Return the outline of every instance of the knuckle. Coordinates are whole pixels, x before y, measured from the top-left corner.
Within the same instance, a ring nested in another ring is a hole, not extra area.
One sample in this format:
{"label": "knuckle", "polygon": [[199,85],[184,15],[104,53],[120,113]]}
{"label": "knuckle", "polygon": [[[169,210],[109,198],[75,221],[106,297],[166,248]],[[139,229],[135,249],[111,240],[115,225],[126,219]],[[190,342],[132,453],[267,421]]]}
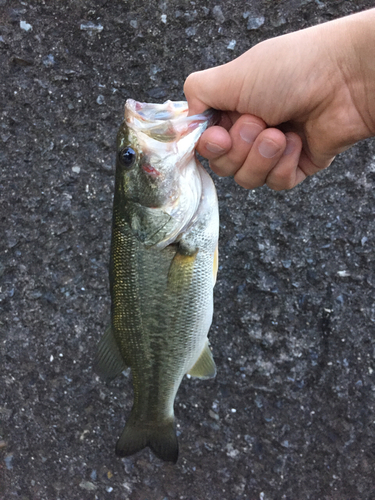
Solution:
{"label": "knuckle", "polygon": [[295,177],[292,172],[279,172],[275,171],[275,172],[267,177],[266,183],[270,188],[276,191],[286,190],[290,190],[295,186],[294,177]]}
{"label": "knuckle", "polygon": [[259,182],[252,180],[247,176],[245,177],[241,175],[235,175],[234,178],[235,182],[242,187],[246,189],[253,189],[262,186],[264,183],[264,181],[259,181]]}
{"label": "knuckle", "polygon": [[240,186],[246,189],[252,189],[258,186],[254,186],[247,182],[243,182],[243,181],[239,179],[235,179],[236,183]]}
{"label": "knuckle", "polygon": [[198,72],[194,72],[190,74],[189,74],[186,79],[184,85],[184,92],[185,92],[189,93],[191,89],[195,88],[199,80],[199,76]]}
{"label": "knuckle", "polygon": [[[235,170],[235,169],[232,164],[231,166],[224,158],[224,161],[210,161],[209,164],[210,167],[213,172],[222,177],[232,176]],[[222,158],[219,159],[222,160]]]}

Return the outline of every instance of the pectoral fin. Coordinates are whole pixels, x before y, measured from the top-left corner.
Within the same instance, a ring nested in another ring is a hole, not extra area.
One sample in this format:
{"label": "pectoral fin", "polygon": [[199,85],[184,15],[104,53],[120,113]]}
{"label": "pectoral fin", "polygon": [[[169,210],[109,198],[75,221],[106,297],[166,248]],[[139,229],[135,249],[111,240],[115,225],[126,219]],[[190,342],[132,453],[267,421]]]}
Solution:
{"label": "pectoral fin", "polygon": [[108,382],[112,380],[122,373],[121,372],[127,368],[125,363],[122,357],[113,334],[111,326],[108,327],[99,343],[94,365],[94,371],[105,380]]}
{"label": "pectoral fin", "polygon": [[200,356],[194,366],[190,369],[189,373],[192,377],[196,377],[201,379],[205,379],[214,378],[216,375],[216,366],[211,352],[209,348],[208,342],[207,342]]}
{"label": "pectoral fin", "polygon": [[193,275],[194,266],[198,250],[196,250],[190,254],[182,253],[179,249],[175,255],[171,263],[168,274],[168,290],[177,293],[183,292],[184,288],[189,286]]}

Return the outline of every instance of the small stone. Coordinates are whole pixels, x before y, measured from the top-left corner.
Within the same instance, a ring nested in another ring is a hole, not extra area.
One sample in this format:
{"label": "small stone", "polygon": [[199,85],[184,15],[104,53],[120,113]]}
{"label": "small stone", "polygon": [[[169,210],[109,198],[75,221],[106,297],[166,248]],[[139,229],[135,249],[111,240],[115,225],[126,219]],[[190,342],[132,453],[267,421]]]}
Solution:
{"label": "small stone", "polygon": [[138,21],[136,20],[131,20],[129,24],[131,24],[129,25],[135,29],[139,28],[138,27]]}
{"label": "small stone", "polygon": [[5,464],[8,470],[12,470],[13,468],[12,462],[13,458],[13,454],[8,454],[4,459]]}
{"label": "small stone", "polygon": [[223,23],[225,20],[225,18],[220,6],[218,5],[214,5],[216,6],[212,9],[212,13],[214,17],[218,23]]}
{"label": "small stone", "polygon": [[23,58],[23,57],[14,56],[11,58],[11,62],[14,64],[21,66],[29,66],[33,65],[33,61],[32,60]]}
{"label": "small stone", "polygon": [[95,32],[99,33],[103,30],[103,26],[100,24],[95,25],[94,23],[90,21],[91,22],[83,23],[79,26],[81,30],[91,32],[91,33]]}
{"label": "small stone", "polygon": [[218,23],[223,23],[225,20],[225,18],[221,8],[219,5],[216,5],[213,9],[213,11],[212,12],[215,19]]}
{"label": "small stone", "polygon": [[79,166],[73,166],[72,169],[73,172],[77,174],[79,174],[81,169],[80,168]]}
{"label": "small stone", "polygon": [[43,293],[39,290],[33,290],[28,293],[27,294],[27,298],[31,299],[32,300],[36,300],[42,297]]}
{"label": "small stone", "polygon": [[350,272],[346,270],[341,270],[337,272],[338,276],[342,277],[346,277],[350,276]]}
{"label": "small stone", "polygon": [[103,95],[99,95],[96,100],[97,104],[102,105],[104,103],[105,99]]}
{"label": "small stone", "polygon": [[83,480],[79,485],[82,488],[88,491],[93,491],[97,489],[97,486],[94,484],[92,482]]}
{"label": "small stone", "polygon": [[166,14],[162,14],[161,16],[161,20],[165,25],[167,22],[167,16]]}
{"label": "small stone", "polygon": [[343,295],[340,294],[340,295],[335,298],[337,299],[335,299],[337,303],[342,304],[340,305],[344,304],[344,299]]}
{"label": "small stone", "polygon": [[213,411],[211,410],[209,410],[209,416],[214,420],[218,421],[219,419],[219,415]]}
{"label": "small stone", "polygon": [[16,246],[19,240],[18,240],[17,236],[10,231],[8,231],[6,232],[7,240],[7,244],[8,248],[12,248]]}
{"label": "small stone", "polygon": [[261,16],[257,17],[248,17],[248,21],[247,28],[249,30],[254,30],[258,28],[264,24],[265,20],[264,16]]}
{"label": "small stone", "polygon": [[28,32],[28,31],[32,30],[32,25],[31,25],[25,21],[21,20],[20,23],[20,28]]}
{"label": "small stone", "polygon": [[271,18],[270,23],[272,26],[276,28],[281,26],[285,24],[287,22],[286,18],[282,15],[279,15],[279,16]]}
{"label": "small stone", "polygon": [[192,37],[193,36],[196,34],[196,28],[194,27],[189,27],[185,29],[185,32],[188,37]]}
{"label": "small stone", "polygon": [[43,58],[43,61],[42,61],[45,67],[52,67],[55,63],[54,56],[50,54]]}
{"label": "small stone", "polygon": [[192,10],[194,11],[189,11],[184,13],[184,17],[188,22],[192,22],[198,17],[198,13],[197,10]]}
{"label": "small stone", "polygon": [[162,70],[161,69],[161,68],[156,65],[151,65],[149,73],[151,79],[154,80],[155,80],[155,75]]}
{"label": "small stone", "polygon": [[226,453],[228,457],[234,458],[238,456],[239,454],[239,450],[233,448],[233,446],[230,442],[226,447],[227,451]]}
{"label": "small stone", "polygon": [[234,50],[234,49],[236,45],[236,40],[231,40],[228,45],[227,48],[229,50]]}

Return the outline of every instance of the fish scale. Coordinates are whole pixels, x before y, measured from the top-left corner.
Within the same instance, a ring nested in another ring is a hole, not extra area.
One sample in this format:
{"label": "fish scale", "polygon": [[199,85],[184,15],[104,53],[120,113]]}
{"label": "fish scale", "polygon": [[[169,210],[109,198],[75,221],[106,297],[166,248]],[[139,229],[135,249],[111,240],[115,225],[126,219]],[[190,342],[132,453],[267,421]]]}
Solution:
{"label": "fish scale", "polygon": [[[110,284],[112,301],[111,324],[100,343],[95,363],[97,372],[108,380],[114,379],[126,366],[131,368],[134,393],[133,407],[116,446],[116,453],[121,456],[128,456],[148,446],[160,459],[175,462],[178,456],[178,446],[174,418],[174,400],[183,376],[187,373],[200,378],[210,378],[216,375],[216,369],[208,344],[207,336],[212,319],[213,305],[213,290],[217,267],[218,211],[216,192],[211,178],[195,158],[194,147],[201,134],[212,118],[212,112],[187,118],[187,106],[169,101],[163,105],[149,105],[129,100],[126,105],[125,118],[118,135],[118,157],[116,171],[110,268]],[[163,129],[162,117],[167,121],[164,128],[169,133],[160,138],[158,134]],[[152,136],[153,120],[157,121],[156,133]],[[174,119],[177,127],[174,133]]]}

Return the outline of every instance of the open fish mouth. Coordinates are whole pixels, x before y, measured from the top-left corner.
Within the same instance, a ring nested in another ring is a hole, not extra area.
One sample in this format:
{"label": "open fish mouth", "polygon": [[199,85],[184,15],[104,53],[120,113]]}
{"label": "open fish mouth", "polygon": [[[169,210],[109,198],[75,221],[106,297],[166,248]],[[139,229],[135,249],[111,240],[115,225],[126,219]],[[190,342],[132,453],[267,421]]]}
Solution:
{"label": "open fish mouth", "polygon": [[142,103],[128,98],[126,103],[125,112],[125,117],[127,125],[131,128],[161,142],[171,142],[178,141],[195,130],[203,124],[207,127],[213,125],[218,122],[220,112],[210,109],[200,114],[188,117],[188,109],[187,102],[183,101],[172,102],[167,100],[164,104]]}

